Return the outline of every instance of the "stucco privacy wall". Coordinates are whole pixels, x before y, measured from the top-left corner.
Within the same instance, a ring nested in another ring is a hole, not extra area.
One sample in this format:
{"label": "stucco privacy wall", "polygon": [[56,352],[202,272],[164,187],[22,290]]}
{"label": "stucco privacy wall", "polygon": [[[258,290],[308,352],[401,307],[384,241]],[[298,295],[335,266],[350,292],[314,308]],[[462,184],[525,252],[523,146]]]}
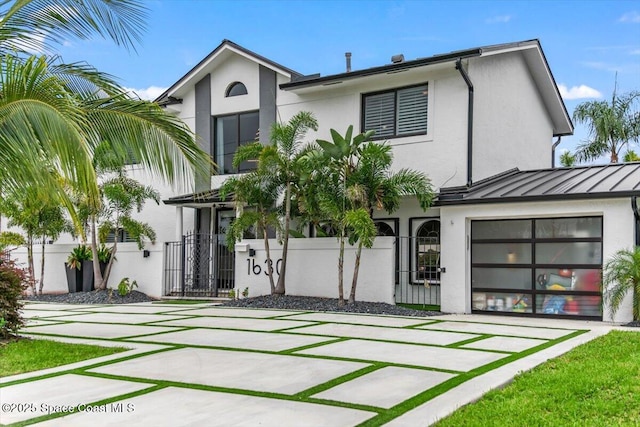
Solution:
{"label": "stucco privacy wall", "polygon": [[[111,274],[108,287],[116,289],[121,279],[128,276],[131,281],[136,280],[138,285],[137,290],[153,297],[161,298],[162,290],[163,258],[163,245],[159,243],[154,245],[148,245],[146,249],[150,251],[150,256],[145,259],[135,243],[119,243],[115,261]],[[43,293],[67,293],[68,289],[64,264],[71,251],[78,244],[54,244],[45,246],[45,279]],[[26,249],[20,248],[11,253],[12,258],[26,268],[27,262],[27,256]],[[40,278],[41,249],[39,245],[34,248],[34,267],[36,271],[36,281]]]}
{"label": "stucco privacy wall", "polygon": [[[446,272],[441,275],[441,308],[442,312],[463,313],[471,313],[470,250],[471,220],[490,219],[536,218],[592,216],[603,216],[603,258],[605,262],[618,250],[624,248],[632,248],[634,244],[633,233],[634,219],[629,198],[613,199],[581,200],[573,201],[485,204],[453,206],[444,206],[440,207],[441,217],[441,266],[446,268]],[[632,321],[631,298],[629,294],[613,319],[616,323]],[[611,320],[611,310],[605,306],[603,312],[603,320],[607,321]]]}
{"label": "stucco privacy wall", "polygon": [[[338,260],[339,246],[336,238],[316,238],[312,239],[290,239],[289,243],[286,279],[286,292],[290,295],[298,295],[333,298],[338,297]],[[358,279],[356,299],[366,301],[394,303],[394,262],[395,258],[394,237],[377,237],[372,249],[363,249]],[[240,292],[248,287],[250,297],[270,294],[269,280],[266,274],[266,254],[263,240],[242,240],[236,247],[235,276],[236,290]],[[345,245],[344,285],[345,299],[349,294],[353,274],[356,246]],[[270,253],[274,262],[281,258],[282,246],[275,240],[270,240]],[[251,257],[248,249],[255,249],[255,256]]]}

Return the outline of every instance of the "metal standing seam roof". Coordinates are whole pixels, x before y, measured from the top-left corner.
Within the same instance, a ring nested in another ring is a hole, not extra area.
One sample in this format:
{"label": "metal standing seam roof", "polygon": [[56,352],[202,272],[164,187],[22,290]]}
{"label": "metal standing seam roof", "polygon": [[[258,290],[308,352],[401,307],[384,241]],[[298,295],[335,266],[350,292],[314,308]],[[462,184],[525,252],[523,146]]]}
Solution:
{"label": "metal standing seam roof", "polygon": [[191,204],[205,205],[217,203],[228,203],[233,200],[234,194],[228,194],[226,198],[222,199],[218,188],[201,192],[186,194],[173,197],[163,200],[163,203],[167,205],[193,205]]}
{"label": "metal standing seam roof", "polygon": [[449,205],[483,203],[499,203],[525,201],[539,201],[606,198],[640,196],[640,161],[631,163],[522,171],[514,169],[476,183],[469,188],[459,187],[441,189],[437,201],[437,205]]}

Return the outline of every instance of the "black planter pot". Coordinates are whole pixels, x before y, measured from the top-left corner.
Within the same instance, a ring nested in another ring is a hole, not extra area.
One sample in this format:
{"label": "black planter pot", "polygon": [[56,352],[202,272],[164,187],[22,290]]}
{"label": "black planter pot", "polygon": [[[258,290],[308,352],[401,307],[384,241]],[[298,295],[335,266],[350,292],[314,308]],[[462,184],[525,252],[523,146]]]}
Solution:
{"label": "black planter pot", "polygon": [[80,291],[85,292],[89,292],[95,289],[94,285],[93,262],[94,261],[89,260],[85,261],[82,261],[82,270],[81,268],[82,276],[82,285]]}
{"label": "black planter pot", "polygon": [[65,267],[69,293],[81,292],[83,289],[83,278],[82,271],[75,268],[70,268],[66,262]]}

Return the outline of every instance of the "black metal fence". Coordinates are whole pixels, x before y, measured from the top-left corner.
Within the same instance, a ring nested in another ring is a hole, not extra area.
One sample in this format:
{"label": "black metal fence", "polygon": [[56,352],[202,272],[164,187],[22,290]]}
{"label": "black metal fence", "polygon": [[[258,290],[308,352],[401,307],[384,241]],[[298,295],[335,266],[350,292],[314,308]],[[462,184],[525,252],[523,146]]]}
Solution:
{"label": "black metal fence", "polygon": [[164,255],[164,296],[173,296],[206,297],[225,296],[234,286],[234,275],[235,253],[227,248],[224,235],[192,232],[183,236],[180,242],[165,242]]}
{"label": "black metal fence", "polygon": [[396,266],[395,301],[400,304],[431,305],[440,305],[440,246],[439,236],[431,236],[427,237],[396,237]]}

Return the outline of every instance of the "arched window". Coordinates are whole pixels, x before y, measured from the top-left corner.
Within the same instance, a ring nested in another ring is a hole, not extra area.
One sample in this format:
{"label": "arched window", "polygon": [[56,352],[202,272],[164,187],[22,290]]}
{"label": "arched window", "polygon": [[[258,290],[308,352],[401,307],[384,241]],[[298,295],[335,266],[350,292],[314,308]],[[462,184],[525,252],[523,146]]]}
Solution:
{"label": "arched window", "polygon": [[388,224],[384,222],[380,221],[376,221],[375,224],[377,231],[377,236],[391,236],[391,237],[395,236],[395,233],[392,227]]}
{"label": "arched window", "polygon": [[430,283],[435,284],[439,283],[440,279],[440,221],[436,219],[424,222],[418,229],[416,235],[416,262],[418,278],[426,280]]}
{"label": "arched window", "polygon": [[227,88],[226,92],[225,97],[230,97],[234,96],[245,95],[248,93],[246,87],[243,83],[239,82],[232,82]]}

